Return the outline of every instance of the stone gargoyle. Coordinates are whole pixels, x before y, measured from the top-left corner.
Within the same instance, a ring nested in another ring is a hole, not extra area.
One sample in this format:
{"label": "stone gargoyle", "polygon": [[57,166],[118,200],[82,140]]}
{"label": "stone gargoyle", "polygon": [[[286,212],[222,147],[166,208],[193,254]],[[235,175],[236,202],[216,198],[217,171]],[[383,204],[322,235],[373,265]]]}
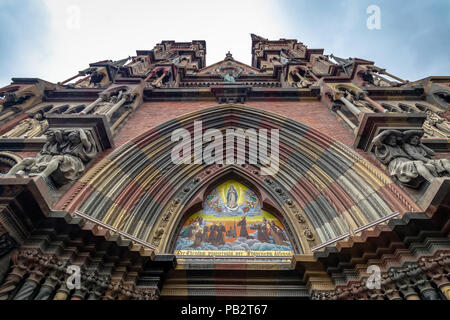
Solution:
{"label": "stone gargoyle", "polygon": [[69,129],[65,130],[59,129],[50,129],[45,133],[47,141],[42,149],[35,158],[25,158],[10,170],[6,175],[14,175],[22,171],[29,176],[40,176],[50,184],[53,182],[58,186],[62,186],[70,182],[77,180],[85,170],[85,165],[97,155],[97,149],[95,141],[90,131],[83,129]]}
{"label": "stone gargoyle", "polygon": [[387,166],[390,175],[396,177],[400,182],[406,186],[414,188],[418,188],[423,181],[425,180],[431,183],[435,178],[450,176],[450,160],[444,159],[431,159],[435,152],[421,143],[421,139],[424,134],[423,130],[410,130],[402,132],[397,130],[386,130],[374,138],[373,143],[375,147],[375,154],[379,161]]}

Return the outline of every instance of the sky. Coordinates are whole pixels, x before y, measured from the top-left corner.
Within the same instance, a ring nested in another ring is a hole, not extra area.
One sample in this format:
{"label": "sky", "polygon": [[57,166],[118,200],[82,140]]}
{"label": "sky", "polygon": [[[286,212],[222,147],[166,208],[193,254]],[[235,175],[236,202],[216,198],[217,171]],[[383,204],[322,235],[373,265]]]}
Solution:
{"label": "sky", "polygon": [[[62,81],[87,68],[89,63],[107,59],[116,60],[135,55],[136,50],[150,49],[163,40],[189,41],[194,40],[207,40],[207,65],[212,64],[223,59],[229,50],[234,58],[247,64],[251,64],[251,32],[272,40],[283,38],[298,39],[310,48],[325,48],[325,54],[333,54],[342,58],[355,57],[375,61],[377,65],[402,78],[413,81],[432,75],[450,75],[450,0],[279,0],[183,0],[14,0],[0,0],[0,87],[9,84],[12,77],[37,77],[52,82]],[[367,12],[367,8],[374,5],[380,9],[375,21],[373,11]],[[379,22],[378,29],[368,29],[367,20]]]}

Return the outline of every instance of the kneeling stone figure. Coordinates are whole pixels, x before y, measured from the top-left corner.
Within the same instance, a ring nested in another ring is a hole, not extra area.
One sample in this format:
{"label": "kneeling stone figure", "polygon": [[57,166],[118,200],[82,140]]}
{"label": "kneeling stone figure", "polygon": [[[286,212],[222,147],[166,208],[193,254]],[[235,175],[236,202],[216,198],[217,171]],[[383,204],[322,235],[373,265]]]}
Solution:
{"label": "kneeling stone figure", "polygon": [[23,170],[27,176],[42,176],[48,183],[50,178],[56,185],[61,186],[70,182],[78,179],[85,169],[85,164],[94,158],[97,153],[96,145],[90,130],[78,129],[63,130],[57,129],[50,129],[45,133],[47,141],[43,148],[35,158],[26,158],[12,168],[7,175],[14,175]]}
{"label": "kneeling stone figure", "polygon": [[423,179],[431,182],[437,177],[450,176],[450,161],[446,159],[442,159],[432,160],[430,157],[436,154],[432,150],[420,143],[424,131],[419,130],[411,130],[403,132],[396,130],[386,130],[374,138],[375,154],[378,159],[388,167],[389,174],[396,177],[402,183],[410,187],[418,187]]}

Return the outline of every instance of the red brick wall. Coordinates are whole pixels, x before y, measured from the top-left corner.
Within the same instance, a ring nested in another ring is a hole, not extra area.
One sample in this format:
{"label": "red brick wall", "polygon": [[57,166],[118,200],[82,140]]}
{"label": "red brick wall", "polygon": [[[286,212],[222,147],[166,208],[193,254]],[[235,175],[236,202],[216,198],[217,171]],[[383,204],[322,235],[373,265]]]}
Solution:
{"label": "red brick wall", "polygon": [[[351,146],[353,142],[354,138],[352,134],[338,119],[335,115],[319,102],[249,102],[245,105],[276,113],[303,123],[316,129],[323,133],[328,135],[345,144]],[[210,101],[201,101],[197,102],[149,102],[145,103],[137,110],[123,127],[115,138],[115,145],[119,146],[153,127],[176,117],[194,111],[214,106],[218,104]]]}

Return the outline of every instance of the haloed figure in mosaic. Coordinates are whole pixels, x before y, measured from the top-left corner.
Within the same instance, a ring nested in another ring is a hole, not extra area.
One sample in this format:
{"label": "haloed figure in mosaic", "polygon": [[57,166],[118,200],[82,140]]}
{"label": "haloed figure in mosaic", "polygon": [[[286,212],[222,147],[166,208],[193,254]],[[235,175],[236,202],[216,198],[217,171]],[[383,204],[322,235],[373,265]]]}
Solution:
{"label": "haloed figure in mosaic", "polygon": [[185,253],[193,255],[200,251],[205,255],[213,255],[215,251],[228,252],[232,254],[239,251],[254,252],[268,251],[290,253],[292,248],[282,223],[272,215],[262,210],[259,199],[254,192],[236,181],[231,180],[222,184],[210,192],[205,201],[203,210],[188,218],[178,238],[176,245],[176,251],[181,254]]}

